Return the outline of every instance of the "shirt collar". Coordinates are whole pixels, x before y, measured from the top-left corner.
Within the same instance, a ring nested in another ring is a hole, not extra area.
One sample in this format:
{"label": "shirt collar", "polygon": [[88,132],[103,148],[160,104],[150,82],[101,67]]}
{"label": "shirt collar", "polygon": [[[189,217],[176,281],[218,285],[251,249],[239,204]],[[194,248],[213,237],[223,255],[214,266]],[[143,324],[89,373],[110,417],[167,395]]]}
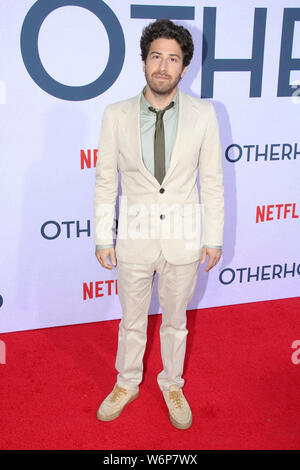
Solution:
{"label": "shirt collar", "polygon": [[[144,94],[146,87],[144,87],[141,94],[141,110],[144,114],[145,111],[145,113],[153,115],[153,113],[149,110],[149,106],[152,106],[145,97]],[[176,108],[178,101],[178,87],[175,96],[173,97],[174,105],[171,109],[171,110]],[[159,109],[157,108],[153,108],[157,110]]]}

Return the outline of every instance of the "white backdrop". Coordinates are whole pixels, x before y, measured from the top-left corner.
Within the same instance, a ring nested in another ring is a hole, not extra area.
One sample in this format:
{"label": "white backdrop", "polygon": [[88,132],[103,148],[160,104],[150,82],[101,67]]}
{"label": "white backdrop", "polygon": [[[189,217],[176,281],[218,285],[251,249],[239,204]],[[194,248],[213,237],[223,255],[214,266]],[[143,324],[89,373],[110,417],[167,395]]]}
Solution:
{"label": "white backdrop", "polygon": [[[106,0],[105,4],[99,0],[71,1],[47,14],[41,25],[36,46],[43,67],[57,84],[53,88],[66,93],[72,86],[73,99],[53,94],[46,83],[38,83],[40,70],[34,70],[33,53],[33,32],[38,26],[38,12],[57,2],[47,0],[0,0],[0,97],[1,131],[0,139],[1,229],[0,332],[6,332],[121,318],[121,311],[117,291],[116,272],[101,268],[94,255],[92,218],[95,170],[93,158],[98,142],[102,113],[106,105],[138,94],[144,85],[139,46],[142,28],[153,19],[137,18],[133,0]],[[195,43],[195,57],[180,87],[184,92],[213,101],[219,118],[224,158],[226,213],[224,252],[220,264],[208,274],[201,266],[196,292],[188,308],[192,309],[298,296],[300,291],[299,223],[300,209],[299,170],[300,152],[299,129],[300,62],[292,61],[291,71],[287,96],[277,96],[280,65],[281,48],[285,47],[283,57],[300,58],[300,9],[293,0],[264,1],[252,0],[237,1],[159,0],[151,3],[157,6],[192,7],[183,11],[193,18],[174,20],[190,29]],[[212,20],[215,12],[216,16],[215,41],[215,59],[251,59],[253,34],[264,38],[264,50],[260,45],[257,50],[262,53],[262,83],[260,96],[250,96],[250,71],[218,71],[214,73],[212,96],[203,96],[202,74],[203,42],[211,48]],[[113,81],[106,90],[91,97],[84,96],[86,85],[93,82],[104,73],[111,49],[115,55],[106,76],[106,82]],[[155,284],[154,293],[149,313],[160,313]],[[103,7],[101,21],[91,10],[97,4]],[[182,15],[182,10],[174,8],[169,16]],[[257,221],[257,206],[265,218]],[[145,8],[139,10],[140,16],[148,16]],[[139,0],[138,5],[150,5],[149,1]],[[122,51],[122,31],[125,39],[125,52]],[[90,169],[84,163],[91,155]],[[255,29],[254,18],[255,10],[258,16]],[[291,22],[283,29],[284,19]],[[153,18],[160,14],[156,8]],[[113,38],[119,42],[110,45]]]}

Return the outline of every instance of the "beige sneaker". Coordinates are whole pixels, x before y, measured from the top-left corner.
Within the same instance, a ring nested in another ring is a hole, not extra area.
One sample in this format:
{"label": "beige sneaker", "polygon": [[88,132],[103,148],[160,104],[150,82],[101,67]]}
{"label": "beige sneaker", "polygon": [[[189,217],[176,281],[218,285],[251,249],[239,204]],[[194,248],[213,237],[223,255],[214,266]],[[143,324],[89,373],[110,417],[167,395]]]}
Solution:
{"label": "beige sneaker", "polygon": [[178,429],[186,429],[190,427],[192,423],[192,413],[189,405],[180,387],[176,385],[171,385],[168,390],[163,390],[163,396],[168,407],[169,411],[169,415],[171,423]]}
{"label": "beige sneaker", "polygon": [[115,384],[113,391],[109,394],[101,404],[97,412],[97,418],[102,421],[110,421],[118,417],[122,412],[125,406],[139,396],[139,389],[129,390],[121,387]]}

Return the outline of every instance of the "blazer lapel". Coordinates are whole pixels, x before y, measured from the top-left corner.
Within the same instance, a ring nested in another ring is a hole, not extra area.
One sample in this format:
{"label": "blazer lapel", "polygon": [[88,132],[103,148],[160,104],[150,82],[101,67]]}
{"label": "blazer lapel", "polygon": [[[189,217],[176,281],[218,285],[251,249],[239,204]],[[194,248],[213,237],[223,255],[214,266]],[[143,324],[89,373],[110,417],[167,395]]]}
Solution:
{"label": "blazer lapel", "polygon": [[185,95],[179,90],[179,107],[178,122],[176,138],[170,160],[170,163],[164,179],[162,185],[169,179],[180,159],[184,157],[186,151],[187,143],[192,136],[191,132],[193,132],[194,127],[196,118],[194,115],[193,109],[186,101]]}
{"label": "blazer lapel", "polygon": [[169,166],[163,181],[164,184],[168,178],[173,171],[178,161],[180,153],[180,144],[183,140],[182,136],[183,116],[182,108],[183,106],[183,99],[182,94],[179,89],[178,98],[178,120],[176,137],[171,155]]}
{"label": "blazer lapel", "polygon": [[146,167],[143,160],[142,155],[141,137],[140,126],[140,106],[141,92],[138,96],[133,99],[132,106],[128,111],[128,120],[129,124],[127,128],[128,130],[128,142],[130,142],[130,146],[132,149],[133,155],[137,155],[137,164],[139,169],[144,176],[154,185],[159,188],[160,184],[152,174]]}

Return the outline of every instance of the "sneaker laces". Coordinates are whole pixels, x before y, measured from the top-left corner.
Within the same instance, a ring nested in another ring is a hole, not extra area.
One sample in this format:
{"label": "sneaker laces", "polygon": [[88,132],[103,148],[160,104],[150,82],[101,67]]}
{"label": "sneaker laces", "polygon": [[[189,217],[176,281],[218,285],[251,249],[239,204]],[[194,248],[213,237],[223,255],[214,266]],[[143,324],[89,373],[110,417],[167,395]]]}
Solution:
{"label": "sneaker laces", "polygon": [[125,389],[118,386],[117,385],[114,389],[110,398],[110,401],[114,402],[122,396],[122,394],[126,394],[126,390]]}
{"label": "sneaker laces", "polygon": [[181,391],[173,390],[169,392],[169,395],[170,399],[174,404],[176,408],[181,408],[183,405],[183,401],[182,396],[180,392]]}

